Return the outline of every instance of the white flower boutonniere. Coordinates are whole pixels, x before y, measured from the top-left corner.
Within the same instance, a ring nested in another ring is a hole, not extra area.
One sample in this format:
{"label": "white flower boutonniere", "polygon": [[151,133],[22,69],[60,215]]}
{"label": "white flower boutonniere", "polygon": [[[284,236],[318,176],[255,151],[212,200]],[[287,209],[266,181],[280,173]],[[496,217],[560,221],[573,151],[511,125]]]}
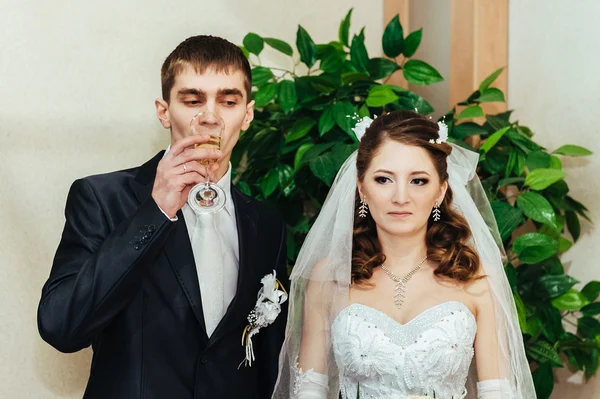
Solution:
{"label": "white flower boutonniere", "polygon": [[263,285],[259,292],[255,307],[250,313],[247,318],[249,323],[245,328],[242,337],[242,344],[245,348],[246,356],[238,368],[243,364],[250,367],[255,359],[253,348],[252,337],[259,333],[260,329],[268,326],[273,323],[281,311],[281,305],[287,300],[288,295],[280,281],[276,277],[275,269],[272,274],[265,275],[261,281]]}

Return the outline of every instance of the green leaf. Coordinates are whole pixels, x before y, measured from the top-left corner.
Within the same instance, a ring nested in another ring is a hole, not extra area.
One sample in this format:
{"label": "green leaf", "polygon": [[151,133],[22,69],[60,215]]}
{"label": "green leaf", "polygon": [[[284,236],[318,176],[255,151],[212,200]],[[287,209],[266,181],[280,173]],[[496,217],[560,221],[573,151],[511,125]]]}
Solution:
{"label": "green leaf", "polygon": [[573,243],[566,238],[564,237],[560,237],[559,240],[559,247],[558,251],[559,253],[563,253],[567,251],[572,247]]}
{"label": "green leaf", "polygon": [[286,143],[294,141],[306,136],[315,125],[316,123],[313,118],[306,117],[297,120],[296,121],[288,133],[286,139]]}
{"label": "green leaf", "polygon": [[316,144],[307,150],[303,156],[300,162],[300,167],[305,164],[309,163],[313,160],[318,158],[322,154],[331,149],[335,144],[335,142],[329,142],[325,143]]}
{"label": "green leaf", "polygon": [[271,169],[264,177],[260,182],[259,185],[262,191],[265,198],[269,197],[276,189],[279,184],[279,175],[277,169]]}
{"label": "green leaf", "polygon": [[243,46],[239,46],[239,47],[242,51],[243,52],[245,57],[248,59],[250,55],[249,51]]}
{"label": "green leaf", "polygon": [[318,130],[321,137],[335,126],[335,122],[333,118],[333,114],[332,107],[327,107],[323,112],[320,117],[318,124]]}
{"label": "green leaf", "polygon": [[523,210],[526,216],[538,222],[550,225],[557,229],[556,222],[556,214],[550,203],[540,194],[533,192],[526,192],[518,197],[517,202],[518,207]]}
{"label": "green leaf", "polygon": [[358,37],[364,44],[365,36],[365,27],[363,27],[359,33],[358,36]]}
{"label": "green leaf", "polygon": [[544,168],[540,168],[533,171],[529,173],[526,177],[525,184],[532,188],[533,190],[540,191],[561,180],[566,176],[566,173],[560,170]]}
{"label": "green leaf", "polygon": [[327,152],[310,161],[309,164],[310,169],[314,175],[325,183],[329,186],[331,185],[335,176],[337,172],[336,166],[334,161],[332,157],[332,152]]}
{"label": "green leaf", "polygon": [[479,117],[483,117],[484,115],[483,109],[479,106],[477,105],[473,105],[475,106],[470,106],[466,108],[461,111],[457,118],[459,120],[471,119]]}
{"label": "green leaf", "polygon": [[600,281],[589,281],[584,287],[581,291],[582,295],[583,295],[591,302],[595,301],[600,295]]}
{"label": "green leaf", "polygon": [[573,310],[577,310],[589,304],[589,301],[577,290],[572,289],[559,297],[552,300],[552,305],[556,308],[562,311]]}
{"label": "green leaf", "polygon": [[332,73],[337,73],[343,68],[345,59],[345,54],[331,47],[326,52],[320,64],[320,68],[325,72]]}
{"label": "green leaf", "polygon": [[300,60],[310,68],[314,65],[317,59],[317,50],[316,46],[314,42],[308,33],[303,27],[299,25],[297,32],[296,45],[298,49],[300,56]]}
{"label": "green leaf", "polygon": [[600,314],[600,302],[595,302],[587,305],[581,308],[581,312],[586,316],[595,316]]}
{"label": "green leaf", "polygon": [[254,94],[255,106],[259,108],[264,106],[274,99],[277,93],[277,85],[274,83],[267,83],[262,87]]}
{"label": "green leaf", "polygon": [[[597,347],[589,351],[585,359],[585,375],[588,380],[595,375],[600,365],[600,359],[599,357],[600,353]],[[595,340],[598,340],[598,336],[596,336]]]}
{"label": "green leaf", "polygon": [[515,303],[517,310],[519,324],[521,329],[525,332],[527,332],[528,325],[527,324],[526,309],[524,304],[521,298],[517,292],[514,292],[513,295]]}
{"label": "green leaf", "polygon": [[548,273],[555,275],[564,275],[564,267],[558,256],[554,256],[544,261],[544,264]]}
{"label": "green leaf", "polygon": [[476,135],[487,135],[488,131],[480,125],[472,122],[463,122],[455,125],[451,128],[450,135],[459,139],[464,139]]}
{"label": "green leaf", "polygon": [[501,238],[504,241],[511,237],[513,231],[525,221],[522,211],[505,202],[494,201],[490,204],[493,212],[496,219]]}
{"label": "green leaf", "polygon": [[339,38],[340,42],[344,44],[345,46],[349,46],[349,31],[351,19],[352,11],[353,13],[353,8],[351,8],[348,12],[345,18],[341,21],[339,29]]}
{"label": "green leaf", "polygon": [[368,72],[369,60],[368,54],[364,43],[356,34],[353,38],[350,50],[350,55],[352,64],[360,71],[364,72]]}
{"label": "green leaf", "polygon": [[306,143],[302,145],[301,145],[296,152],[294,160],[294,168],[296,171],[300,169],[300,167],[302,164],[302,159],[304,155],[308,150],[314,146],[314,144],[312,143]]}
{"label": "green leaf", "polygon": [[[398,103],[404,108],[412,111],[416,108],[418,113],[425,115],[432,113],[434,110],[432,106],[423,98],[411,91],[404,91],[394,90],[400,96]],[[388,86],[392,87],[391,85]]]}
{"label": "green leaf", "polygon": [[291,56],[293,55],[293,50],[291,46],[286,42],[282,40],[274,38],[264,38],[265,43],[274,49],[286,55]]}
{"label": "green leaf", "polygon": [[341,75],[343,85],[349,85],[356,82],[360,81],[367,80],[369,79],[369,75],[367,73],[361,72],[346,72]]}
{"label": "green leaf", "polygon": [[366,100],[366,104],[370,107],[381,107],[389,104],[399,99],[399,98],[391,88],[386,85],[378,85],[372,87],[369,92],[368,96]]}
{"label": "green leaf", "polygon": [[516,292],[517,281],[516,268],[509,262],[505,267],[505,271],[507,278],[508,281],[512,291]]}
{"label": "green leaf", "polygon": [[562,164],[561,159],[555,156],[552,156],[551,155],[549,168],[554,169],[562,169]]}
{"label": "green leaf", "polygon": [[358,114],[360,118],[369,117],[371,117],[371,114],[369,109],[367,105],[365,104],[363,104],[359,109]]}
{"label": "green leaf", "polygon": [[537,399],[549,399],[552,392],[554,388],[554,378],[552,370],[552,363],[541,363],[537,368],[532,374],[534,384],[536,393]]}
{"label": "green leaf", "polygon": [[507,178],[501,179],[498,183],[498,187],[502,187],[510,185],[514,185],[520,183],[524,183],[525,179],[526,178],[518,177],[510,177],[512,178]]}
{"label": "green leaf", "polygon": [[252,74],[252,80],[253,86],[257,87],[261,86],[266,83],[274,77],[273,72],[269,68],[258,66],[253,68],[251,72]]}
{"label": "green leaf", "polygon": [[287,80],[282,80],[279,84],[279,101],[283,111],[287,113],[296,105],[297,101],[297,96],[295,84],[293,81]]}
{"label": "green leaf", "polygon": [[517,176],[521,176],[524,174],[526,165],[526,157],[519,150],[517,153],[517,160],[516,165],[514,169],[514,171]]}
{"label": "green leaf", "polygon": [[551,156],[543,151],[531,151],[527,157],[527,166],[530,171],[537,169],[544,168],[549,168],[551,163]]}
{"label": "green leaf", "polygon": [[476,100],[476,102],[480,103],[489,102],[505,102],[505,100],[504,93],[500,90],[496,88],[489,88],[484,90]]}
{"label": "green leaf", "polygon": [[491,131],[495,131],[507,126],[511,126],[510,117],[511,111],[507,111],[507,112],[494,115],[485,115],[486,123],[483,127],[489,127]]}
{"label": "green leaf", "polygon": [[246,182],[239,180],[235,185],[240,191],[246,195],[251,196],[252,194],[252,192],[250,187]]}
{"label": "green leaf", "polygon": [[486,153],[497,144],[504,135],[510,128],[511,127],[505,127],[497,131],[490,136],[486,140],[480,148],[479,147],[480,152]]}
{"label": "green leaf", "polygon": [[540,363],[544,363],[549,362],[555,367],[562,367],[562,362],[558,353],[548,342],[544,341],[540,341],[530,344],[526,347],[526,351],[528,355],[532,358],[536,360]]}
{"label": "green leaf", "polygon": [[595,339],[596,335],[600,335],[600,323],[597,319],[588,316],[584,316],[578,319],[578,333],[582,336],[588,338]]}
{"label": "green leaf", "polygon": [[420,45],[422,38],[422,29],[417,30],[411,33],[405,38],[404,43],[404,47],[403,54],[407,59],[413,56]]}
{"label": "green leaf", "polygon": [[543,149],[540,146],[521,133],[520,133],[518,129],[512,128],[507,133],[506,137],[513,143],[518,147],[525,153],[527,153],[530,151],[537,151]]}
{"label": "green leaf", "polygon": [[351,103],[347,101],[339,101],[334,104],[332,110],[333,114],[333,118],[338,126],[344,131],[353,137],[355,136],[351,129],[355,123],[351,117],[356,112],[355,109]]}
{"label": "green leaf", "polygon": [[[556,298],[560,297],[568,292],[578,281],[570,276],[562,274],[563,275],[546,275],[542,276],[539,280],[542,286],[544,287],[550,298]],[[555,306],[556,307],[560,309],[559,307]]]}
{"label": "green leaf", "polygon": [[399,15],[396,15],[387,25],[382,38],[382,44],[385,55],[391,58],[395,58],[403,52],[404,48],[404,42],[403,29],[399,19]]}
{"label": "green leaf", "polygon": [[543,328],[543,332],[544,336],[548,338],[551,342],[555,342],[565,331],[562,324],[562,318],[559,310],[551,306],[544,306],[540,307],[536,310],[542,322]]}
{"label": "green leaf", "polygon": [[439,82],[444,80],[437,70],[425,62],[418,60],[409,60],[404,64],[403,69],[403,74],[406,80],[410,83],[417,85],[428,85],[434,83]]}
{"label": "green leaf", "polygon": [[296,187],[294,179],[294,169],[290,166],[286,164],[279,164],[276,169],[278,173],[279,181],[279,185],[285,197],[287,197],[293,192]]}
{"label": "green leaf", "polygon": [[377,57],[379,58],[373,58],[369,60],[368,69],[371,79],[376,80],[384,78],[389,76],[399,69],[400,69],[400,66],[390,59]]}
{"label": "green leaf", "polygon": [[519,256],[519,260],[523,263],[532,264],[538,263],[557,253],[558,249],[558,243],[552,238],[546,235],[537,233],[527,233],[516,238],[513,244],[513,251]]}
{"label": "green leaf", "polygon": [[243,44],[246,49],[251,53],[258,55],[260,54],[264,47],[264,41],[262,37],[254,33],[248,33],[243,40]]}
{"label": "green leaf", "polygon": [[575,145],[564,145],[559,148],[552,153],[557,154],[575,157],[588,156],[594,153],[583,147]]}
{"label": "green leaf", "polygon": [[480,92],[484,92],[497,78],[500,75],[504,68],[500,68],[487,77],[484,81],[480,84],[479,89]]}
{"label": "green leaf", "polygon": [[543,329],[543,325],[539,317],[535,316],[534,316],[527,319],[527,326],[526,333],[527,333],[533,337],[537,337],[535,339],[541,334]]}

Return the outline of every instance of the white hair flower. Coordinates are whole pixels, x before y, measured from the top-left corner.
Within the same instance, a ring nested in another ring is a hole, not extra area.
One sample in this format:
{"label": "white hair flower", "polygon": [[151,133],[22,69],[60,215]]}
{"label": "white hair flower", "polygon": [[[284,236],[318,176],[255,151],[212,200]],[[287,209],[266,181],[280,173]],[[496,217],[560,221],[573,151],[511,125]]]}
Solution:
{"label": "white hair flower", "polygon": [[435,143],[439,144],[444,143],[447,141],[448,137],[448,127],[444,121],[440,121],[439,123],[438,121],[438,132],[439,138],[434,140],[435,139],[430,139],[429,142],[431,143]]}
{"label": "white hair flower", "polygon": [[[357,122],[353,129],[351,129],[355,134],[358,140],[360,141],[364,135],[366,131],[366,130],[371,124],[371,123],[375,120],[367,116],[360,118],[359,115],[355,114],[351,116],[349,115],[348,117],[358,121]],[[376,114],[373,118],[377,118]]]}

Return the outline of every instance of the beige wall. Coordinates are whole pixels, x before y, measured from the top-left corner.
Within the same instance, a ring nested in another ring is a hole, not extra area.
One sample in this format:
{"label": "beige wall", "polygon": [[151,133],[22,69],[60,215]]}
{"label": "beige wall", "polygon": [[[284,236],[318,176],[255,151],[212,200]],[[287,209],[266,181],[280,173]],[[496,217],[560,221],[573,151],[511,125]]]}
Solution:
{"label": "beige wall", "polygon": [[[35,316],[41,287],[47,276],[62,228],[65,197],[72,181],[78,177],[139,165],[168,144],[168,136],[155,119],[153,101],[160,93],[159,71],[162,61],[179,42],[190,35],[208,33],[222,36],[239,44],[249,30],[295,43],[296,24],[301,23],[318,43],[336,39],[339,22],[354,2],[353,28],[366,25],[367,46],[373,55],[380,55],[383,11],[383,1],[264,0],[260,1],[234,0],[212,1],[156,0],[85,2],[80,1],[2,0],[0,15],[0,221],[0,399],[81,398],[89,368],[90,351],[69,355],[59,354],[38,337]],[[263,58],[263,62],[282,61],[273,52]]]}
{"label": "beige wall", "polygon": [[421,45],[413,57],[428,63],[438,70],[445,80],[442,82],[427,86],[409,85],[409,88],[427,100],[435,110],[433,116],[437,118],[445,114],[450,109],[448,100],[449,96],[450,62],[451,0],[411,0],[409,4],[410,15],[409,20],[410,32],[423,28],[423,35]]}
{"label": "beige wall", "polygon": [[[585,160],[579,159],[565,160],[571,194],[587,206],[595,221],[600,220],[600,126],[598,117],[600,108],[600,76],[597,69],[600,64],[600,26],[596,18],[600,15],[600,3],[596,0],[579,0],[575,2],[539,0],[511,0],[510,5],[509,36],[509,105],[521,123],[528,125],[536,133],[536,139],[550,150],[566,143],[581,144],[594,151],[595,155]],[[570,273],[584,283],[592,279],[600,280],[600,268],[598,264],[600,257],[600,231],[589,223],[583,223],[581,240],[562,258],[570,267]],[[571,375],[566,369],[557,373],[558,384],[552,398],[586,399],[600,397],[600,380],[597,376],[586,385],[581,386],[581,374]]]}

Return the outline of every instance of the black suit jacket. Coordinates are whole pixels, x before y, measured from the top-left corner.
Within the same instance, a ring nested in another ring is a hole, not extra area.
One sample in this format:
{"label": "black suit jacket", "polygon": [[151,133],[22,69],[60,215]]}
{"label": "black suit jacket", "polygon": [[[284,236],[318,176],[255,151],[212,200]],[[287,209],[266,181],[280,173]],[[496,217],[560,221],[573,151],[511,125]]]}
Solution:
{"label": "black suit jacket", "polygon": [[278,278],[287,285],[285,226],[281,216],[232,187],[239,239],[240,256],[237,292],[223,319],[209,340],[205,329],[198,278],[189,238],[181,210],[177,222],[169,221],[151,197],[153,183],[162,152],[140,167],[78,180],[71,186],[65,210],[66,222],[49,278],[43,288],[38,311],[38,328],[43,339],[61,352],[73,352],[92,345],[93,355],[90,375],[84,399],[165,399],[270,398],[277,374],[278,357],[284,336],[287,306],[274,323],[254,337],[256,361],[251,367],[238,367],[245,355],[241,340],[247,316],[255,304],[262,277],[276,269]]}

